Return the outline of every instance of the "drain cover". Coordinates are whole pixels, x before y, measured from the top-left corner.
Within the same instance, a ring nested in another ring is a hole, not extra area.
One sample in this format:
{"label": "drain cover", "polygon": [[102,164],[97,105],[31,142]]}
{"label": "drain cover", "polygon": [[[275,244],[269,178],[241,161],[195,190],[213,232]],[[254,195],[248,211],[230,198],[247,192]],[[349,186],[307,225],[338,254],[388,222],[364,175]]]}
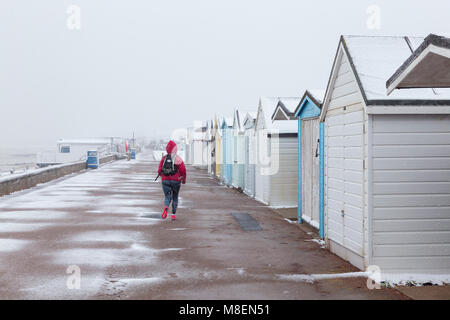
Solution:
{"label": "drain cover", "polygon": [[238,212],[236,213],[231,213],[234,218],[239,224],[244,231],[255,231],[262,230],[261,226],[259,225],[258,221],[251,217],[248,213],[244,212]]}
{"label": "drain cover", "polygon": [[159,219],[161,219],[161,215],[159,214],[151,214],[147,215],[143,215],[140,217],[144,218]]}

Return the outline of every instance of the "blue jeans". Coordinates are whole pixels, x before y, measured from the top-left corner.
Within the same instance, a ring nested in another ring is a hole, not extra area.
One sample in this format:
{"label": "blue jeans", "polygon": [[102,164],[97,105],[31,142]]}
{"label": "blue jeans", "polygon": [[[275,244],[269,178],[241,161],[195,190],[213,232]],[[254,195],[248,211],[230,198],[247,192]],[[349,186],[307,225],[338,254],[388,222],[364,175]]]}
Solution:
{"label": "blue jeans", "polygon": [[165,197],[164,205],[168,207],[172,201],[172,213],[175,214],[178,204],[178,196],[181,185],[181,181],[168,180],[164,180],[166,181],[162,181],[162,186]]}

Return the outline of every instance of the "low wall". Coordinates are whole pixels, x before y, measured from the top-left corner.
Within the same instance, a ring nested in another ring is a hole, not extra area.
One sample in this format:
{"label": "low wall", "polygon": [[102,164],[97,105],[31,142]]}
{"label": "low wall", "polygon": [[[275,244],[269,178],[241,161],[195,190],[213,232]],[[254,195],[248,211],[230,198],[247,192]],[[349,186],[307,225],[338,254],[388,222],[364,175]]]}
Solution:
{"label": "low wall", "polygon": [[102,164],[114,161],[118,159],[118,157],[114,155],[112,155],[104,157],[99,160],[99,163]]}
{"label": "low wall", "polygon": [[[57,165],[44,168],[28,173],[26,173],[13,177],[5,177],[0,180],[0,197],[6,195],[33,187],[39,184],[51,181],[72,173],[79,172],[86,169],[87,165],[86,161]],[[100,164],[108,163],[117,159],[115,155],[100,158]]]}

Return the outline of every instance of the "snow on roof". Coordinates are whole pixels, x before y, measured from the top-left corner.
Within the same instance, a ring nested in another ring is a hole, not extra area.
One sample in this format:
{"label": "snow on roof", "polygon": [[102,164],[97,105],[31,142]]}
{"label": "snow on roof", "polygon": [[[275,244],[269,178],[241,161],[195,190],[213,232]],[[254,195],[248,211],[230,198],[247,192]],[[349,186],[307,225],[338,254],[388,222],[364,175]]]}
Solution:
{"label": "snow on roof", "polygon": [[[238,119],[238,124],[237,122],[238,127],[239,128],[237,128],[239,132],[244,132],[244,123],[246,118],[249,113],[250,112],[244,109],[236,109],[235,112],[235,119]],[[233,120],[233,124],[234,126],[234,122]]]}
{"label": "snow on roof", "polygon": [[194,128],[192,135],[192,140],[204,140],[206,136],[206,131],[203,131],[201,127],[197,127],[199,128]]}
{"label": "snow on roof", "polygon": [[243,123],[244,125],[248,122],[247,126],[244,127],[248,128],[252,128],[255,124],[256,116],[257,116],[257,112],[247,112],[244,118]]}
{"label": "snow on roof", "polygon": [[[437,87],[449,87],[450,71],[450,38],[436,35],[430,33],[424,40],[402,65],[396,71],[386,82],[386,87],[389,93],[396,88],[432,87],[433,85]],[[418,45],[414,43],[414,48]]]}
{"label": "snow on roof", "polygon": [[[446,100],[450,103],[450,89],[419,89],[395,90],[388,96],[386,90],[386,82],[411,54],[423,41],[423,37],[407,37],[354,36],[348,35],[342,37],[345,46],[348,50],[350,61],[354,65],[357,76],[361,83],[362,90],[368,101],[373,100],[380,100],[373,104],[383,104],[383,100],[393,100],[394,105],[396,101],[409,100]],[[409,47],[407,40],[409,40],[412,48]]]}
{"label": "snow on roof", "polygon": [[297,107],[299,102],[300,102],[301,97],[283,97],[279,99],[280,101],[290,113],[293,113]]}
{"label": "snow on roof", "polygon": [[257,113],[258,112],[253,112],[254,111],[250,112],[247,112],[248,117],[254,120],[256,119]]}
{"label": "snow on roof", "polygon": [[227,125],[225,126],[230,127],[233,125],[233,117],[225,117],[224,119],[223,117],[221,124],[222,124],[221,127],[223,127],[223,125]]}
{"label": "snow on roof", "polygon": [[[272,121],[276,119],[276,114],[281,111],[285,116],[287,119],[284,120],[293,119],[294,113],[301,99],[300,97],[290,97],[288,98],[280,97],[276,107],[271,116]],[[282,119],[278,119],[276,120],[280,120]]]}
{"label": "snow on roof", "polygon": [[285,133],[297,133],[298,131],[298,121],[296,120],[275,120],[274,122],[273,120],[272,128],[271,132],[278,131],[280,134]]}
{"label": "snow on roof", "polygon": [[261,97],[260,102],[261,112],[264,118],[266,128],[268,132],[272,132],[273,128],[279,131],[279,133],[286,133],[297,132],[297,120],[272,120],[272,116],[275,109],[278,105],[278,102],[281,101],[281,102],[285,101],[292,107],[294,99],[297,99],[297,105],[301,98],[294,98],[272,97]]}
{"label": "snow on roof", "polygon": [[324,98],[326,90],[322,89],[308,89],[309,94],[319,103],[323,103]]}
{"label": "snow on roof", "polygon": [[327,90],[321,89],[307,89],[309,90],[305,90],[303,95],[297,107],[294,112],[294,116],[298,116],[299,110],[302,105],[304,105],[304,101],[307,96],[308,98],[312,100],[314,104],[316,104],[319,109],[320,107],[321,109],[326,91]]}

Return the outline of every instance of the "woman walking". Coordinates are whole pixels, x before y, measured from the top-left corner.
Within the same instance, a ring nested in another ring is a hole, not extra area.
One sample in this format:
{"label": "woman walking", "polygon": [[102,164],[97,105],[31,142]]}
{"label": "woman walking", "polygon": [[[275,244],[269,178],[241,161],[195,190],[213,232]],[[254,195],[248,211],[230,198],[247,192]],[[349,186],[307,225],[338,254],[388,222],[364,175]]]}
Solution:
{"label": "woman walking", "polygon": [[161,158],[158,170],[158,175],[160,175],[162,180],[162,186],[165,197],[164,208],[162,215],[162,219],[166,219],[169,209],[170,204],[172,201],[172,220],[176,220],[176,212],[178,204],[178,197],[181,185],[186,183],[186,169],[183,160],[177,154],[177,144],[171,140],[166,147],[167,154]]}

